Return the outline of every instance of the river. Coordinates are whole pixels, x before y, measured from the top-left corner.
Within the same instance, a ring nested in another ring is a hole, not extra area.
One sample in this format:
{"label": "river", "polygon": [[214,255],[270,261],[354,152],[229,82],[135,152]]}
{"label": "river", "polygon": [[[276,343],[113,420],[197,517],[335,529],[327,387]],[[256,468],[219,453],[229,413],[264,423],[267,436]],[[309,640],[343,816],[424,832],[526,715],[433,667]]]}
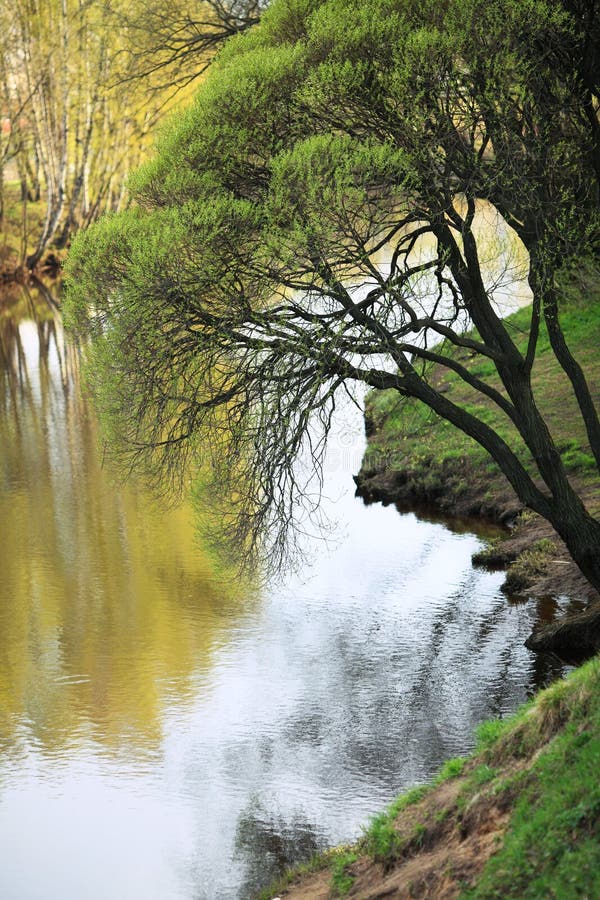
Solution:
{"label": "river", "polygon": [[356,500],[351,475],[358,470],[364,442],[361,414],[349,407],[334,431],[327,463],[323,508],[336,523],[328,539],[306,538],[309,565],[257,591],[217,571],[197,538],[190,508],[165,508],[136,486],[118,487],[103,460],[94,418],[80,392],[78,352],[66,339],[49,297],[15,287],[0,308],[0,573],[0,897],[7,900],[225,900],[250,897],[285,865],[328,845],[355,838],[368,818],[404,789],[428,779],[447,757],[468,752],[473,745],[473,728],[486,717],[509,714],[539,686],[562,673],[559,663],[533,655],[522,645],[544,608],[508,601],[499,591],[503,574],[474,570],[469,559],[482,542],[471,523],[443,523]]}

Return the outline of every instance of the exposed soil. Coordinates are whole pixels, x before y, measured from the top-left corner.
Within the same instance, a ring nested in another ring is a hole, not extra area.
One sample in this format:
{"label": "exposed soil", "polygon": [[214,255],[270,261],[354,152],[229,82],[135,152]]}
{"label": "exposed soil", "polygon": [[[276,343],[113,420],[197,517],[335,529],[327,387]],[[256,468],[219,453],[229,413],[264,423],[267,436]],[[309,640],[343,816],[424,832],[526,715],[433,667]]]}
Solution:
{"label": "exposed soil", "polygon": [[430,472],[435,474],[435,478],[424,477],[422,471],[415,472],[408,468],[398,470],[388,467],[369,469],[362,468],[355,478],[358,493],[367,503],[378,502],[397,505],[401,508],[424,504],[449,516],[476,517],[504,524],[513,523],[523,507],[507,482],[503,484],[496,480],[490,480],[485,473],[478,470],[464,472],[469,460],[450,460],[440,465],[430,462]]}
{"label": "exposed soil", "polygon": [[[346,896],[372,900],[379,898],[454,898],[475,881],[490,857],[500,847],[515,797],[510,791],[498,791],[484,787],[466,802],[463,796],[473,762],[461,777],[442,784],[420,802],[402,811],[394,825],[404,841],[401,857],[386,862],[376,861],[365,854],[346,870],[355,879]],[[324,900],[333,896],[330,869],[325,869],[292,885],[279,896],[294,900]]]}

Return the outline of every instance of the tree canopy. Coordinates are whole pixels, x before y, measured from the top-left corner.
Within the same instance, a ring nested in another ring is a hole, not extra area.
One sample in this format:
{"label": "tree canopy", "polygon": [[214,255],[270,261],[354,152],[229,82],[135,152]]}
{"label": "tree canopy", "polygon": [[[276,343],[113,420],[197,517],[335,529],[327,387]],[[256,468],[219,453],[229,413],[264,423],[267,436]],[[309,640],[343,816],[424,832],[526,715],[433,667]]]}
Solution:
{"label": "tree canopy", "polygon": [[[116,444],[128,460],[167,476],[201,464],[207,446],[219,488],[233,497],[228,523],[237,546],[279,557],[303,490],[294,461],[305,444],[317,468],[338,392],[357,382],[416,398],[480,443],[499,465],[524,503],[552,522],[587,578],[600,588],[600,524],[588,514],[569,482],[553,438],[536,404],[530,381],[541,326],[547,328],[554,352],[574,388],[596,462],[600,465],[600,422],[589,387],[561,332],[559,273],[579,256],[598,253],[599,171],[598,81],[592,75],[599,31],[593,3],[543,0],[275,0],[257,26],[228,42],[189,110],[164,132],[153,160],[140,169],[129,185],[136,204],[124,212],[104,219],[77,239],[70,257],[70,309],[73,320],[94,335],[89,377]],[[512,273],[488,276],[476,220],[480,203],[491,203],[530,255],[528,278],[533,296],[527,349],[521,352],[498,310],[497,299]],[[537,473],[533,477],[519,453],[470,408],[456,404],[435,387],[430,371],[446,366],[506,415]],[[480,360],[493,361],[496,377],[486,380],[477,373]]]}

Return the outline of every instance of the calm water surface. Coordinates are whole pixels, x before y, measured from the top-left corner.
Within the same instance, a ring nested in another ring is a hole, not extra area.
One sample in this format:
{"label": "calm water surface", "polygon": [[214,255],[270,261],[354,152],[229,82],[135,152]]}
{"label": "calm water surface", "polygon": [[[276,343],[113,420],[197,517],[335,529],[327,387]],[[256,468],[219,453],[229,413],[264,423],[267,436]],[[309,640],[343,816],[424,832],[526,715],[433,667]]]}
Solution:
{"label": "calm water surface", "polygon": [[325,508],[337,521],[329,543],[307,539],[311,567],[259,593],[215,573],[196,538],[190,510],[159,508],[140,490],[116,488],[98,450],[95,422],[80,393],[77,359],[44,297],[14,292],[0,319],[0,898],[11,900],[206,900],[249,897],[284,865],[329,844],[354,839],[369,816],[405,788],[428,779],[446,758],[472,748],[472,728],[487,716],[508,714],[540,684],[561,673],[559,665],[535,657],[522,646],[539,613],[534,604],[512,605],[498,592],[503,575],[473,570],[469,560],[482,541],[474,534],[354,499],[351,474],[358,469],[363,443],[360,413],[347,414],[334,436],[327,469]]}

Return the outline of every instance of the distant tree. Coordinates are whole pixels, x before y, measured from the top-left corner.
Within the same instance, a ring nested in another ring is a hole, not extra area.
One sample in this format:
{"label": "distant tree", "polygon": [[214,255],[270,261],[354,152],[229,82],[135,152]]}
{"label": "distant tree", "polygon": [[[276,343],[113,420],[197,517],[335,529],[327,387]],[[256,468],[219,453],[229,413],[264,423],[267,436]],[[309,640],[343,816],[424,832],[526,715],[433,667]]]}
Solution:
{"label": "distant tree", "polygon": [[[194,6],[175,0],[169,4],[140,0],[89,0],[43,0],[26,5],[18,0],[5,0],[0,11],[0,84],[3,95],[1,113],[7,134],[0,134],[0,214],[3,208],[5,172],[11,161],[21,182],[23,265],[33,270],[50,248],[63,249],[74,232],[107,211],[119,210],[124,200],[124,182],[130,170],[142,162],[151,134],[164,114],[185,94],[185,89],[207,66],[227,36],[242,32],[258,21],[262,0],[199,0]],[[39,233],[28,235],[28,203],[42,199],[45,213]],[[5,225],[0,215],[0,231]]]}
{"label": "distant tree", "polygon": [[[220,490],[234,498],[228,523],[232,539],[247,554],[257,551],[279,560],[305,486],[294,460],[305,445],[317,471],[337,395],[355,381],[415,398],[478,442],[499,465],[523,503],[551,522],[589,582],[600,589],[600,522],[591,516],[568,479],[560,453],[536,402],[531,381],[540,329],[547,328],[557,359],[572,383],[596,462],[600,467],[600,424],[594,400],[581,367],[569,351],[561,326],[559,272],[582,255],[597,252],[599,225],[597,152],[598,94],[581,65],[588,33],[571,4],[545,0],[275,0],[256,28],[227,44],[189,111],[164,135],[155,159],[140,170],[130,186],[137,206],[102,222],[78,238],[70,258],[72,317],[94,334],[89,378],[116,442],[129,462],[174,478],[209,447]],[[522,353],[494,303],[498,286],[485,277],[484,249],[473,222],[480,201],[492,203],[528,251],[533,298],[527,346]],[[474,393],[499,409],[515,431],[511,446],[472,408],[437,390],[431,375],[433,366],[454,371]],[[480,363],[493,364],[495,377],[485,379]],[[377,265],[382,247],[390,253],[387,266]]]}
{"label": "distant tree", "polygon": [[261,11],[267,6],[266,0],[199,0],[194,4],[177,0],[166,4],[160,0],[149,0],[145,3],[112,9],[114,26],[127,34],[125,57],[120,79],[126,82],[150,79],[150,87],[162,91],[166,88],[181,88],[197,78],[207,69],[215,55],[227,38],[241,33],[259,22]]}

